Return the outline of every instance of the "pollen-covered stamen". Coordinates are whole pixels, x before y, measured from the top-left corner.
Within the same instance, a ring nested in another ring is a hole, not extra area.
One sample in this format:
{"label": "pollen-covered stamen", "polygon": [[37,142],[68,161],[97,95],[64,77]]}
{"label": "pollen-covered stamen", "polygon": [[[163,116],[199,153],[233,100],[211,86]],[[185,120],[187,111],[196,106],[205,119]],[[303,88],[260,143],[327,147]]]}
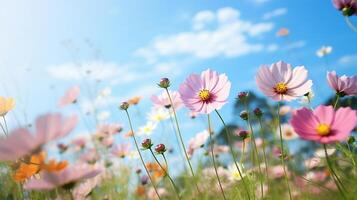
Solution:
{"label": "pollen-covered stamen", "polygon": [[317,135],[318,134],[322,136],[325,136],[330,134],[331,130],[330,131],[330,126],[326,124],[322,123],[323,124],[319,124],[316,128]]}
{"label": "pollen-covered stamen", "polygon": [[209,91],[210,90],[204,89],[203,89],[199,91],[198,95],[200,99],[200,100],[205,102],[210,101],[211,97],[211,95]]}
{"label": "pollen-covered stamen", "polygon": [[282,82],[280,82],[276,84],[274,88],[275,92],[279,94],[285,94],[287,92],[288,88],[286,84]]}

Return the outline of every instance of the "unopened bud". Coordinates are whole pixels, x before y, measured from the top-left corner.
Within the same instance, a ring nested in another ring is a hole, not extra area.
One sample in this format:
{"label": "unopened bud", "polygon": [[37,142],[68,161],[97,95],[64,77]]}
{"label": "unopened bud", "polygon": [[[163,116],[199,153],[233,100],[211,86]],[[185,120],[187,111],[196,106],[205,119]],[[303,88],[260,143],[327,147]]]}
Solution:
{"label": "unopened bud", "polygon": [[158,86],[162,88],[166,88],[165,89],[169,87],[170,87],[170,80],[167,78],[162,78],[159,83]]}

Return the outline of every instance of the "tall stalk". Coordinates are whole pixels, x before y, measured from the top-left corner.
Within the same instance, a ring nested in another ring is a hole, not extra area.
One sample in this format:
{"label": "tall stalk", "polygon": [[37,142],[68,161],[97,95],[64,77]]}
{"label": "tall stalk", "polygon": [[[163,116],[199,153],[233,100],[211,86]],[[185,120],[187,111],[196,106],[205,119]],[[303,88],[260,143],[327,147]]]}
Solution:
{"label": "tall stalk", "polygon": [[155,184],[146,166],[141,153],[136,139],[132,124],[131,119],[129,113],[127,109],[124,109],[126,113],[129,123],[132,134],[133,139],[136,147],[136,149],[138,153],[143,166],[144,167],[147,174],[150,180],[151,184],[152,184],[156,194],[160,200],[161,200],[161,198],[158,192]]}
{"label": "tall stalk", "polygon": [[277,111],[278,122],[280,138],[281,154],[281,163],[283,167],[284,175],[286,183],[288,189],[289,195],[290,200],[292,200],[292,197],[290,187],[289,181],[286,170],[285,158],[284,151],[284,147],[282,135],[282,132],[280,118],[280,102],[278,102],[278,113]]}
{"label": "tall stalk", "polygon": [[228,129],[226,124],[222,117],[218,111],[219,110],[215,110],[216,113],[220,119],[224,127],[228,142],[229,148],[231,152],[232,157],[235,165],[237,169],[244,186],[248,199],[250,200],[250,198],[249,189],[247,185],[240,169],[238,163],[236,159],[237,157],[234,151],[232,141],[231,136]]}
{"label": "tall stalk", "polygon": [[168,96],[171,106],[172,109],[174,114],[174,118],[175,120],[176,126],[178,133],[181,145],[184,151],[185,157],[190,169],[192,176],[193,176],[195,185],[198,192],[200,193],[200,192],[194,172],[190,161],[188,155],[186,151],[186,149],[182,136],[176,112],[175,107],[172,100],[171,96],[167,88],[165,88],[165,90]]}
{"label": "tall stalk", "polygon": [[212,138],[212,132],[211,127],[210,116],[211,115],[207,114],[208,126],[209,137],[210,137],[211,154],[214,168],[217,180],[218,180],[219,185],[223,198],[226,200],[226,198],[221,182],[217,169],[215,158],[214,151],[214,142]]}

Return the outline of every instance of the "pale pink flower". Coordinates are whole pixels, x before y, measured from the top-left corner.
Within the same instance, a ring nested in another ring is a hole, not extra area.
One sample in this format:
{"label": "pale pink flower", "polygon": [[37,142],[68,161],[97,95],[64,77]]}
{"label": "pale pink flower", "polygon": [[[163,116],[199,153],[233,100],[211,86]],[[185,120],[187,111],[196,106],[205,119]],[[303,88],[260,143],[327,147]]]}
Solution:
{"label": "pale pink flower", "polygon": [[78,120],[76,116],[72,116],[67,118],[63,118],[60,114],[49,114],[38,117],[36,121],[36,133],[32,134],[28,129],[22,128],[17,129],[11,132],[7,138],[0,139],[0,160],[5,161],[14,161],[24,156],[40,149],[44,145],[50,141],[63,137],[70,133],[74,129],[76,125]]}
{"label": "pale pink flower", "polygon": [[314,110],[312,110],[305,108],[300,109],[294,112],[292,116],[291,123],[295,131],[302,139],[315,141],[326,144],[329,143],[333,143],[339,141],[345,141],[355,127],[357,120],[357,111],[353,110],[349,107],[343,108],[339,108],[336,112],[332,106],[326,106],[320,105]]}
{"label": "pale pink flower", "polygon": [[31,179],[26,183],[24,185],[24,189],[29,190],[49,190],[72,183],[76,183],[81,181],[87,179],[94,177],[100,173],[102,171],[99,169],[97,169],[87,165],[74,165],[72,166],[66,168],[66,169],[56,172],[45,172],[41,173],[40,177],[42,178],[38,179],[34,179],[36,178]]}
{"label": "pale pink flower", "polygon": [[[171,107],[171,103],[166,91],[164,91],[159,95],[154,95],[150,98],[153,103],[156,107],[160,107],[169,108]],[[175,109],[177,110],[181,108],[183,105],[180,94],[176,91],[169,91],[169,93]]]}
{"label": "pale pink flower", "polygon": [[108,136],[104,138],[103,139],[101,142],[105,147],[111,147],[113,145],[115,138],[114,137],[110,135],[111,136]]}
{"label": "pale pink flower", "polygon": [[131,150],[131,146],[130,143],[120,143],[122,144],[118,144],[113,147],[112,152],[113,155],[123,158],[129,154]]}
{"label": "pale pink flower", "polygon": [[86,145],[87,141],[88,143],[88,138],[83,136],[80,136],[72,140],[71,144],[74,145],[75,149],[75,150],[79,150],[83,149]]}
{"label": "pale pink flower", "polygon": [[101,175],[88,179],[85,181],[81,183],[76,185],[73,189],[72,194],[74,199],[77,200],[86,200],[88,195],[89,195],[92,190],[101,183],[102,179],[102,176]]}
{"label": "pale pink flower", "polygon": [[290,106],[284,105],[285,106],[281,106],[279,112],[280,115],[283,116],[288,114],[293,110]]}
{"label": "pale pink flower", "polygon": [[272,177],[274,179],[282,178],[284,175],[284,169],[282,165],[276,165],[278,166],[269,167],[268,170],[269,173]]}
{"label": "pale pink flower", "polygon": [[223,153],[228,153],[229,149],[229,147],[225,145],[216,145],[215,147],[214,145],[213,151],[214,155],[225,154]]}
{"label": "pale pink flower", "polygon": [[100,158],[100,155],[95,148],[91,148],[93,149],[90,149],[85,152],[80,156],[80,160],[87,163],[92,164],[96,163]]}
{"label": "pale pink flower", "polygon": [[[155,188],[150,188],[147,192],[147,198],[150,200],[155,200],[159,199],[154,189]],[[157,192],[159,193],[160,197],[167,197],[169,193],[167,191],[165,188],[157,188]]]}
{"label": "pale pink flower", "polygon": [[227,103],[228,98],[231,86],[230,82],[225,74],[219,74],[215,71],[209,69],[202,72],[201,75],[193,74],[186,78],[186,81],[180,85],[179,92],[184,103],[186,107],[187,107],[192,111],[203,114],[208,114],[215,110],[220,109],[223,105]]}
{"label": "pale pink flower", "polygon": [[66,105],[72,104],[77,102],[77,99],[80,93],[80,89],[79,86],[74,86],[69,89],[68,89],[63,97],[61,97],[59,103],[57,104],[61,107],[68,106]]}
{"label": "pale pink flower", "polygon": [[292,69],[291,65],[286,63],[282,61],[278,61],[280,62],[274,63],[269,67],[265,66],[260,67],[256,76],[256,82],[260,90],[267,96],[277,101],[285,100],[288,101],[298,98],[311,91],[312,81],[308,79],[308,72],[304,66],[294,67],[296,68]]}
{"label": "pale pink flower", "polygon": [[351,96],[357,96],[357,76],[352,76],[348,77],[345,75],[338,77],[340,76],[337,76],[335,71],[331,71],[333,72],[327,72],[327,80],[329,84],[330,87],[336,91],[336,93],[342,96],[346,95]]}
{"label": "pale pink flower", "polygon": [[[282,138],[285,140],[292,140],[298,138],[298,137],[297,133],[296,133],[291,125],[287,123],[285,123],[281,125],[282,134]],[[276,132],[278,136],[279,134],[280,136],[280,128],[278,127]]]}
{"label": "pale pink flower", "polygon": [[320,166],[322,161],[321,158],[317,157],[313,157],[311,158],[310,158],[304,161],[304,166],[308,169],[312,169],[317,167]]}
{"label": "pale pink flower", "polygon": [[97,131],[98,134],[107,135],[111,135],[116,134],[121,132],[123,128],[122,129],[122,125],[115,123],[111,123],[113,124],[102,124],[98,126]]}
{"label": "pale pink flower", "polygon": [[205,144],[207,139],[208,139],[209,135],[208,131],[206,130],[203,131],[198,133],[197,134],[197,135],[189,140],[188,145],[187,153],[191,156],[193,155],[194,151],[200,148]]}

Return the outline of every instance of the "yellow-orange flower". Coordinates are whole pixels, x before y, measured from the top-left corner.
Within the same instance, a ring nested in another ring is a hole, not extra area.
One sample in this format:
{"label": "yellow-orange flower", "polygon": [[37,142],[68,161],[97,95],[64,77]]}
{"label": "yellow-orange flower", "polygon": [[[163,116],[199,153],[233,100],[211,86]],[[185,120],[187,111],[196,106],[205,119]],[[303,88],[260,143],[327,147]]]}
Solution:
{"label": "yellow-orange flower", "polygon": [[127,101],[130,105],[137,105],[140,101],[142,98],[143,97],[137,96],[136,96],[132,98]]}
{"label": "yellow-orange flower", "polygon": [[135,191],[135,195],[138,196],[143,196],[145,194],[146,190],[146,188],[144,186],[141,185],[137,186],[137,187]]}
{"label": "yellow-orange flower", "polygon": [[15,100],[12,98],[8,98],[0,97],[0,116],[4,116],[11,110],[15,107]]}
{"label": "yellow-orange flower", "polygon": [[164,169],[164,170],[156,163],[152,162],[148,162],[147,164],[146,162],[146,166],[150,173],[151,171],[152,175],[152,179],[153,177],[154,181],[156,181],[165,176],[166,174],[167,169],[166,165],[162,165],[162,166]]}
{"label": "yellow-orange flower", "polygon": [[68,162],[66,161],[57,162],[54,160],[50,160],[47,164],[45,161],[46,157],[46,153],[42,152],[41,153],[34,155],[32,155],[28,161],[21,161],[20,165],[19,166],[16,170],[13,176],[14,180],[17,182],[23,182],[30,178],[31,177],[37,174],[42,170],[44,170],[50,172],[60,171],[64,169],[68,166]]}

